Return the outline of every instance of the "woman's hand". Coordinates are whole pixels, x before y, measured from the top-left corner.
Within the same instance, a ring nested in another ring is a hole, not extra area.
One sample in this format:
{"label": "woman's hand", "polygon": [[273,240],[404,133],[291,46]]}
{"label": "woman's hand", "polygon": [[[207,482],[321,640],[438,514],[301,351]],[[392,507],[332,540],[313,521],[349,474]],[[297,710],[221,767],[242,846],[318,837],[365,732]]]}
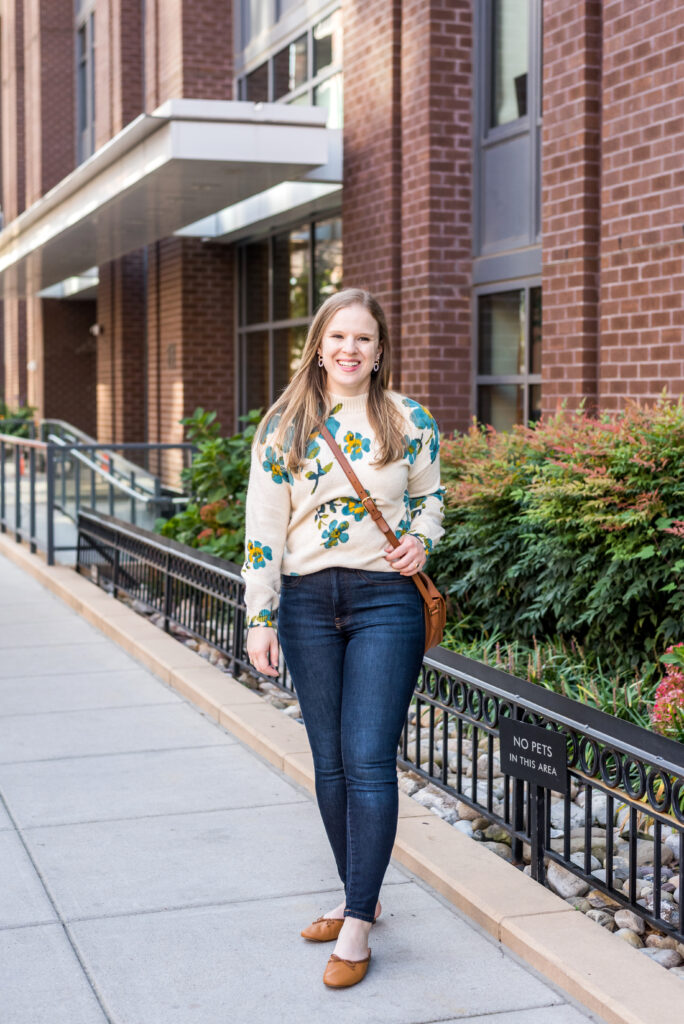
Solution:
{"label": "woman's hand", "polygon": [[278,676],[279,648],[276,630],[266,626],[249,627],[247,638],[247,653],[250,663],[261,673],[272,676]]}
{"label": "woman's hand", "polygon": [[410,576],[421,570],[427,559],[424,546],[418,538],[406,533],[400,540],[399,546],[394,548],[390,545],[384,548],[386,560],[390,563],[391,567],[399,570],[401,574]]}

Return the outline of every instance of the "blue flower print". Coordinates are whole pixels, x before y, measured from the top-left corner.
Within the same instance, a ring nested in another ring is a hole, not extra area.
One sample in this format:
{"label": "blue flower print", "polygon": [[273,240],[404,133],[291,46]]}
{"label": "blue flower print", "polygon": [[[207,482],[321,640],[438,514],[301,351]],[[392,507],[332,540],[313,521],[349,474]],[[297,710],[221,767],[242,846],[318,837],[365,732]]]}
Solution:
{"label": "blue flower print", "polygon": [[433,429],[430,436],[430,459],[431,463],[434,463],[439,453],[439,436],[437,430]]}
{"label": "blue flower print", "polygon": [[340,500],[342,501],[342,514],[354,517],[355,521],[359,521],[365,517],[368,513],[364,505],[357,498],[345,498]]}
{"label": "blue flower print", "polygon": [[433,548],[433,541],[428,537],[421,533],[414,531],[410,531],[411,536],[418,538],[422,543],[425,548],[427,555],[431,552]]}
{"label": "blue flower print", "polygon": [[322,468],[319,459],[316,459],[316,470],[308,472],[305,475],[307,479],[316,481],[315,482],[311,493],[315,493],[319,481],[322,476],[329,472],[333,465],[332,461]]}
{"label": "blue flower print", "polygon": [[266,561],[271,561],[273,556],[271,548],[258,541],[249,540],[247,545],[248,557],[248,563],[255,569],[266,567]]}
{"label": "blue flower print", "polygon": [[320,452],[320,445],[317,440],[320,436],[319,431],[313,431],[309,436],[305,453],[305,458],[310,459],[314,459]]}
{"label": "blue flower print", "polygon": [[326,425],[331,434],[336,438],[336,433],[340,426],[339,421],[335,418],[335,414],[339,412],[342,408],[342,403],[338,403],[334,406],[333,406],[327,419],[326,420]]}
{"label": "blue flower print", "polygon": [[269,609],[265,608],[259,611],[256,615],[248,618],[248,627],[257,626],[266,626],[274,628],[274,623],[272,617],[272,613]]}
{"label": "blue flower print", "polygon": [[411,523],[411,517],[404,517],[400,522],[396,528],[395,533],[399,538],[410,531]]}
{"label": "blue flower print", "polygon": [[411,421],[418,427],[422,429],[436,429],[436,423],[428,409],[412,399],[404,398],[402,403],[411,410],[410,415]]}
{"label": "blue flower print", "polygon": [[409,505],[412,515],[415,514],[425,508],[427,496],[417,496],[419,497],[409,498]]}
{"label": "blue flower print", "polygon": [[422,441],[421,437],[411,438],[407,435],[404,436],[405,450],[404,457],[408,459],[410,464],[414,463],[422,448]]}
{"label": "blue flower print", "polygon": [[362,458],[364,452],[370,452],[370,439],[364,437],[359,433],[355,433],[350,430],[344,435],[344,452],[349,455],[352,461],[358,460]]}
{"label": "blue flower print", "polygon": [[278,458],[275,450],[270,445],[265,452],[265,460],[262,464],[264,470],[271,473],[272,478],[274,482],[279,484],[285,481],[291,484],[293,482],[292,477],[288,470],[285,468],[283,460]]}
{"label": "blue flower print", "polygon": [[324,543],[323,547],[332,548],[341,542],[346,543],[349,539],[347,531],[349,527],[349,523],[346,520],[338,523],[338,520],[332,520],[328,529],[323,531],[322,536]]}

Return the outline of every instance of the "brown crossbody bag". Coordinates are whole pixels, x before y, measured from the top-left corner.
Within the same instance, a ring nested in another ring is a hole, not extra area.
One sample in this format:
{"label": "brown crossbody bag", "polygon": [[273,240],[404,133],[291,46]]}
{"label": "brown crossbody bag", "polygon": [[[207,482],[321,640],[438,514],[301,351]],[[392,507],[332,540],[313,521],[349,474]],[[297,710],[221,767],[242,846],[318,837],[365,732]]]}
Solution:
{"label": "brown crossbody bag", "polygon": [[[425,651],[441,643],[446,620],[446,601],[428,575],[420,571],[411,576],[423,599],[425,627]],[[365,490],[327,427],[323,425],[320,430],[352,485],[359,499],[390,543],[395,548],[399,546],[400,542],[378,509],[369,493]]]}

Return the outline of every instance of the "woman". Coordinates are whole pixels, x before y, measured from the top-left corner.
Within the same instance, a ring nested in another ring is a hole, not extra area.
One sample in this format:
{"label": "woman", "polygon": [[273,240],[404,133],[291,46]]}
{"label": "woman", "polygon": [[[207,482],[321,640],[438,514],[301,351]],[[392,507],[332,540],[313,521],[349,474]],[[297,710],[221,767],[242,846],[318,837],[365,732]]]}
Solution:
{"label": "woman", "polygon": [[[247,654],[254,667],[263,674],[278,676],[279,652],[276,629],[295,688],[313,754],[317,801],[347,899],[301,932],[313,941],[338,940],[322,979],[331,987],[348,987],[364,978],[369,962],[368,934],[381,909],[377,899],[396,835],[398,806],[396,759],[398,741],[422,662],[424,639],[422,598],[410,576],[424,567],[428,554],[443,534],[443,492],[440,483],[438,427],[422,405],[390,389],[391,347],[385,317],[377,301],[368,292],[349,288],[328,298],[317,312],[309,330],[299,366],[287,388],[263,418],[254,439],[246,512],[246,560],[243,567],[248,621]],[[359,499],[318,429],[324,422],[399,539],[399,547],[392,549]]]}

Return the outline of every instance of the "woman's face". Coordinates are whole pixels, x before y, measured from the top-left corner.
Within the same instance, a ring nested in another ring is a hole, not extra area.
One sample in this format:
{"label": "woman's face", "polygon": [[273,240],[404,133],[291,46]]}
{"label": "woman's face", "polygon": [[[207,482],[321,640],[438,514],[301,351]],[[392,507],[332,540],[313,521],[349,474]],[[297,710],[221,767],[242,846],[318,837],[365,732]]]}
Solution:
{"label": "woman's face", "polygon": [[360,304],[354,304],[337,311],[328,323],[317,353],[323,358],[323,366],[327,373],[327,389],[334,393],[350,397],[362,394],[369,389],[371,372],[375,361],[380,358],[382,346],[379,342],[379,330],[377,322],[368,310]]}

